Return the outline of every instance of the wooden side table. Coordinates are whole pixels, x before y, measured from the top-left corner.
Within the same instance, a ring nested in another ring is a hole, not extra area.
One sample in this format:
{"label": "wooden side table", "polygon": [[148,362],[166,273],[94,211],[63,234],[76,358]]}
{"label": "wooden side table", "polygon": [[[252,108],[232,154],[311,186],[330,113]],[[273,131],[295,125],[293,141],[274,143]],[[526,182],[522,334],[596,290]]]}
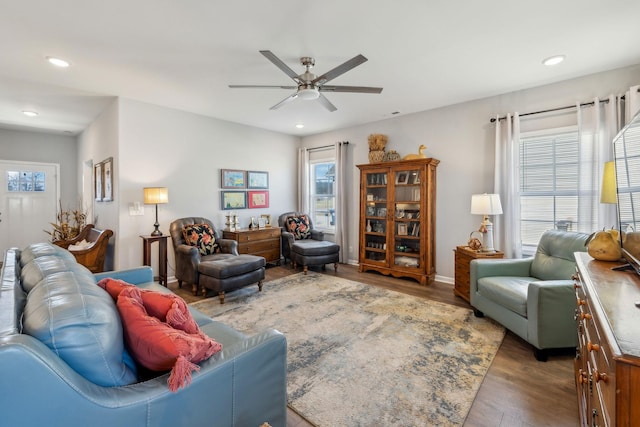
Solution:
{"label": "wooden side table", "polygon": [[455,250],[455,277],[454,294],[462,298],[470,303],[470,262],[474,259],[500,259],[504,257],[504,253],[499,251],[493,252],[479,252],[467,246],[457,246]]}
{"label": "wooden side table", "polygon": [[151,247],[152,243],[157,242],[159,243],[158,257],[159,271],[159,275],[158,279],[161,285],[167,286],[167,243],[168,235],[153,236],[149,235],[139,235],[143,240],[143,264],[151,267]]}

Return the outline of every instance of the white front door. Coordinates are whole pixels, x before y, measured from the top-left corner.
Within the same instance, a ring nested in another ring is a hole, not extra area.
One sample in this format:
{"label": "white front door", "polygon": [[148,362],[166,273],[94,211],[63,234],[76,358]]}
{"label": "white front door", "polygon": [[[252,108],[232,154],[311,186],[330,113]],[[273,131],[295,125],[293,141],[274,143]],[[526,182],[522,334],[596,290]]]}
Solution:
{"label": "white front door", "polygon": [[38,242],[50,241],[51,237],[46,231],[51,231],[52,227],[50,223],[56,222],[57,207],[59,196],[59,188],[58,177],[59,165],[33,162],[19,162],[0,160],[0,251],[2,258],[7,249],[13,247],[23,248],[31,243]]}

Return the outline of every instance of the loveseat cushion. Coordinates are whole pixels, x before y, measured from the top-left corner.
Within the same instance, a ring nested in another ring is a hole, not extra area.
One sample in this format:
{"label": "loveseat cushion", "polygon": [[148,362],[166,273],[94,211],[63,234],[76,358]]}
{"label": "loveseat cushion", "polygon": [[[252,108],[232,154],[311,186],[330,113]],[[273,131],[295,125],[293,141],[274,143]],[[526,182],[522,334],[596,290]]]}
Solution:
{"label": "loveseat cushion", "polygon": [[198,329],[194,334],[170,326],[156,317],[149,315],[145,307],[141,292],[137,287],[125,287],[118,296],[117,305],[123,322],[125,339],[135,359],[144,367],[154,371],[161,371],[172,370],[168,380],[169,390],[174,391],[191,383],[191,372],[199,370],[199,366],[195,364],[210,357],[222,349],[222,345],[207,336]]}
{"label": "loveseat cushion", "polygon": [[538,279],[531,277],[505,276],[483,277],[477,281],[478,289],[478,293],[489,300],[514,312],[525,318],[527,317],[527,296],[529,283]]}
{"label": "loveseat cushion", "polygon": [[37,243],[31,244],[22,250],[20,256],[20,265],[23,267],[34,259],[44,256],[58,256],[73,262],[75,262],[75,257],[67,250],[48,242],[43,242],[41,243]]}
{"label": "loveseat cushion", "polygon": [[[93,275],[87,268],[80,264],[78,264],[72,255],[70,260],[69,257],[57,255],[44,255],[33,259],[27,264],[23,266],[20,273],[22,286],[25,292],[29,292],[46,277],[51,274],[60,272],[69,271],[80,276],[83,276],[93,281]],[[68,252],[62,249],[66,254]]]}
{"label": "loveseat cushion", "polygon": [[208,224],[204,223],[200,224],[191,224],[184,227],[182,231],[185,242],[189,245],[197,247],[199,251],[202,256],[214,254],[217,251],[218,247],[215,237],[215,233]]}
{"label": "loveseat cushion", "polygon": [[290,216],[286,218],[287,231],[293,234],[293,235],[296,240],[307,239],[311,239],[311,231],[309,217],[305,214],[297,216]]}
{"label": "loveseat cushion", "polygon": [[23,328],[24,332],[35,337],[47,346],[77,372],[88,380],[98,385],[106,387],[128,385],[137,381],[135,365],[125,350],[121,322],[115,305],[109,295],[95,285],[95,279],[68,271],[49,274],[29,292],[23,314]]}

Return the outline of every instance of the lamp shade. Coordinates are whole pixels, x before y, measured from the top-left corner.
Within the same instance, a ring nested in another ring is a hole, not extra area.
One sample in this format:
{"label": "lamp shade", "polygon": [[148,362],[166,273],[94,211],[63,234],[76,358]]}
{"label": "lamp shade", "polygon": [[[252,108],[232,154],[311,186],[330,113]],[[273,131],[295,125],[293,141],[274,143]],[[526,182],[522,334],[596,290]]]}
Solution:
{"label": "lamp shade", "polygon": [[168,189],[165,187],[145,187],[144,190],[144,204],[164,204],[168,203]]}
{"label": "lamp shade", "polygon": [[608,161],[610,162],[605,162],[604,166],[602,182],[601,191],[600,203],[613,204],[617,204],[617,183],[615,173],[615,168],[614,161]]}
{"label": "lamp shade", "polygon": [[472,195],[471,206],[471,214],[482,215],[495,215],[503,213],[500,200],[499,194],[489,194],[485,193],[483,194],[478,194]]}

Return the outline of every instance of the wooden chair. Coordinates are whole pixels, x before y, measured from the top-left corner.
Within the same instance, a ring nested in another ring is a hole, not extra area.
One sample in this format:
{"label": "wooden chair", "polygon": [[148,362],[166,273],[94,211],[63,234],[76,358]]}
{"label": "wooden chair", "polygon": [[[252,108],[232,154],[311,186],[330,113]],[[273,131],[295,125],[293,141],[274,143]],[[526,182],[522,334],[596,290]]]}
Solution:
{"label": "wooden chair", "polygon": [[[104,271],[104,263],[108,246],[109,240],[113,234],[113,231],[108,229],[103,230],[95,229],[93,224],[87,224],[75,239],[62,241],[57,241],[53,243],[70,251],[74,256],[79,264],[83,265],[89,269],[92,273],[99,273]],[[82,249],[77,249],[69,250],[70,246],[79,244],[83,239],[92,244],[88,248]]]}

